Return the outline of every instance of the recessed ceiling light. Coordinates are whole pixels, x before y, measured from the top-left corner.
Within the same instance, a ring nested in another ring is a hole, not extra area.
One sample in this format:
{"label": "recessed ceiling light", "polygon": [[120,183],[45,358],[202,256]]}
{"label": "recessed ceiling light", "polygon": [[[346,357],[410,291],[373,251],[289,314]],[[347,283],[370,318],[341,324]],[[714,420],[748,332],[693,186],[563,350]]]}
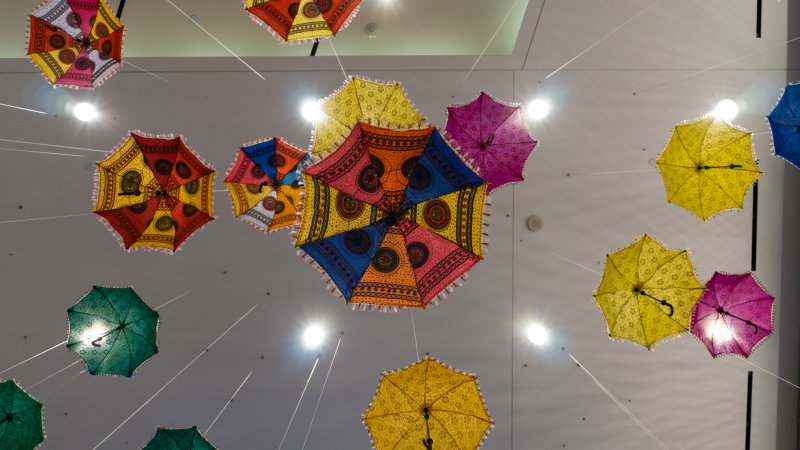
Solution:
{"label": "recessed ceiling light", "polygon": [[528,105],[527,110],[527,116],[534,120],[538,120],[542,119],[548,115],[550,111],[550,107],[549,103],[545,100],[541,99],[535,99]]}
{"label": "recessed ceiling light", "polygon": [[538,345],[542,345],[546,343],[549,339],[549,335],[547,329],[540,324],[532,324],[527,328],[526,333],[528,338],[533,344]]}
{"label": "recessed ceiling light", "polygon": [[316,325],[311,325],[305,330],[303,337],[304,343],[307,348],[316,348],[323,342],[324,338],[324,330],[320,326]]}
{"label": "recessed ceiling light", "polygon": [[718,103],[713,113],[714,116],[719,119],[724,121],[729,122],[733,120],[737,117],[739,110],[737,103],[730,99],[724,99]]}
{"label": "recessed ceiling light", "polygon": [[315,100],[307,100],[302,103],[301,109],[301,113],[303,117],[307,120],[311,122],[315,122],[321,119],[324,115],[319,101]]}
{"label": "recessed ceiling light", "polygon": [[84,122],[88,122],[94,120],[98,115],[98,113],[94,106],[90,104],[85,102],[81,102],[74,106],[73,111],[74,116],[79,120]]}

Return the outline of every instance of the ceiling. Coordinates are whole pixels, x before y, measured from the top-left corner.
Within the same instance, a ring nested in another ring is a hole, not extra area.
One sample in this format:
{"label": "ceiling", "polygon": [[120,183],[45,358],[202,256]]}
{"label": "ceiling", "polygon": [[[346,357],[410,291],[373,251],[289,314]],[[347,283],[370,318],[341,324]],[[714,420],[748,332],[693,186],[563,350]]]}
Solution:
{"label": "ceiling", "polygon": [[[795,169],[770,156],[768,127],[764,120],[788,78],[786,41],[792,35],[789,1],[764,0],[763,38],[754,38],[755,8],[750,0],[669,1],[607,0],[521,1],[496,40],[465,81],[461,82],[513,2],[407,1],[386,5],[368,0],[351,25],[334,40],[346,73],[402,82],[410,98],[433,125],[444,127],[446,104],[468,101],[482,88],[507,101],[525,102],[537,96],[549,99],[554,109],[545,120],[528,123],[542,143],[527,163],[527,182],[495,191],[487,259],[476,266],[465,284],[438,306],[413,312],[418,349],[477,375],[496,426],[483,447],[487,449],[597,449],[638,450],[658,447],[567,355],[572,354],[670,449],[727,449],[744,447],[747,370],[754,370],[752,449],[796,449],[797,391],[736,357],[711,358],[701,343],[690,336],[662,343],[653,351],[607,339],[603,316],[592,300],[605,254],[649,232],[672,248],[689,248],[701,282],[719,271],[749,271],[752,201],[749,193],[743,210],[722,214],[705,224],[681,208],[666,203],[663,183],[651,165],[677,122],[705,115],[721,98],[733,98],[743,107],[736,124],[751,130],[761,169],[758,216],[758,278],[776,298],[776,332],[748,361],[794,382],[798,380],[797,286],[792,285],[798,257],[787,250],[796,223],[797,179]],[[286,232],[267,236],[232,218],[227,193],[216,193],[216,220],[192,237],[176,255],[123,251],[90,213],[93,163],[102,153],[0,142],[0,167],[5,178],[0,203],[0,345],[0,371],[65,340],[65,310],[93,284],[132,286],[154,307],[190,291],[161,310],[160,353],[132,379],[87,376],[76,364],[29,390],[45,403],[46,449],[93,448],[179,372],[179,376],[108,439],[101,448],[140,448],[158,426],[206,428],[249,372],[250,378],[207,436],[220,449],[277,448],[317,355],[299,345],[304,326],[318,320],[329,330],[318,365],[282,448],[301,448],[339,336],[341,343],[305,448],[368,449],[369,439],[359,420],[375,392],[380,372],[411,364],[417,357],[411,313],[353,312],[327,292],[317,272],[299,259]],[[190,2],[177,2],[267,78],[262,81],[161,0],[126,3],[126,56],[161,79],[128,66],[92,93],[52,89],[20,54],[0,47],[0,102],[45,111],[46,116],[0,107],[0,138],[111,150],[130,130],[182,133],[193,148],[218,169],[217,188],[240,144],[279,134],[302,148],[310,142],[311,128],[298,114],[300,100],[330,95],[344,81],[337,61],[321,43],[319,57],[304,57],[309,46],[278,46],[270,34],[247,19],[236,0],[191,11]],[[27,388],[75,361],[76,357],[60,347],[5,374]],[[65,113],[78,100],[92,100],[104,114],[101,120],[86,126]],[[174,48],[155,44],[158,27],[146,25],[138,14],[174,20]],[[531,320],[546,324],[552,336],[549,345],[536,348],[525,339],[524,329]],[[0,45],[21,48],[22,27],[3,26]],[[369,41],[361,31],[370,20],[382,24],[380,37]],[[532,234],[523,224],[532,213],[543,217],[544,229]],[[256,308],[207,352],[206,348],[255,304]],[[60,219],[4,223],[15,220],[85,213]],[[547,75],[597,42],[595,46],[548,79]],[[25,153],[6,149],[67,153],[78,157]],[[609,36],[602,38],[655,2],[653,6]],[[6,1],[23,16],[30,7]]]}

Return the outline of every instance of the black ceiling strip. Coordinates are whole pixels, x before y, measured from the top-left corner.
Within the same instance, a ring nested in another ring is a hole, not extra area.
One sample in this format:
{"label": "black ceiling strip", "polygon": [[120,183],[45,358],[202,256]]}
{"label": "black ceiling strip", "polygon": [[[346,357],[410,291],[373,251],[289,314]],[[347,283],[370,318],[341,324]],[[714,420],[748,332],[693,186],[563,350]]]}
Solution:
{"label": "black ceiling strip", "polygon": [[761,38],[762,22],[762,0],[757,0],[756,24],[756,38]]}
{"label": "black ceiling strip", "polygon": [[756,271],[757,240],[757,219],[758,197],[758,180],[753,185],[753,200],[752,223],[751,248],[751,271]]}
{"label": "black ceiling strip", "polygon": [[[120,2],[117,11],[116,16],[119,20],[121,17],[121,15],[125,4],[125,0],[120,0]],[[759,0],[759,4],[760,4],[760,0]]]}
{"label": "black ceiling strip", "polygon": [[315,56],[319,43],[318,39],[317,41],[316,39],[311,50],[310,56]]}

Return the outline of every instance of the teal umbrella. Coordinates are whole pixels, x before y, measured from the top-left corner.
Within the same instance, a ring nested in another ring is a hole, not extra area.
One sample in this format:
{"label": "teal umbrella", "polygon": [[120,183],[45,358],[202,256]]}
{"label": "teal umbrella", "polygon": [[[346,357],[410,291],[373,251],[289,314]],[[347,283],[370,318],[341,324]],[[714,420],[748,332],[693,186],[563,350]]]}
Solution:
{"label": "teal umbrella", "polygon": [[23,391],[14,381],[0,382],[0,448],[7,450],[31,450],[39,446],[44,440],[42,404]]}
{"label": "teal umbrella", "polygon": [[132,288],[117,288],[95,286],[72,307],[67,310],[69,323],[69,333],[67,348],[79,355],[87,365],[90,374],[108,374],[128,377],[132,376],[139,366],[158,352],[156,335],[159,321],[159,314],[147,305]]}
{"label": "teal umbrella", "polygon": [[169,429],[159,427],[154,437],[142,450],[215,450],[217,448],[210,444],[198,430],[196,426],[190,428],[180,429]]}

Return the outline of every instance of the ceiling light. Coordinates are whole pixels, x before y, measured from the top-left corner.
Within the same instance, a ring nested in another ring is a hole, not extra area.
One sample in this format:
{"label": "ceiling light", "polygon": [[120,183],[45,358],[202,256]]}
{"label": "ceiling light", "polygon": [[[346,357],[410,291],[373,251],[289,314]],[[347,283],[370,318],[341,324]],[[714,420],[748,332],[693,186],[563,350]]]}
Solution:
{"label": "ceiling light", "polygon": [[94,106],[86,102],[82,102],[74,106],[73,111],[74,116],[79,120],[84,122],[88,122],[94,120],[98,115],[98,113]]}
{"label": "ceiling light", "polygon": [[532,324],[527,328],[526,333],[528,338],[533,344],[537,345],[541,345],[546,344],[549,338],[548,333],[546,328],[539,324]]}
{"label": "ceiling light", "polygon": [[301,113],[303,117],[307,120],[311,122],[315,122],[321,119],[324,115],[319,101],[315,100],[307,100],[302,103],[301,109]]}
{"label": "ceiling light", "polygon": [[303,338],[306,348],[316,348],[323,342],[324,338],[324,330],[320,326],[316,325],[310,325],[304,333]]}
{"label": "ceiling light", "polygon": [[535,99],[528,105],[527,110],[527,116],[534,120],[538,120],[542,119],[548,115],[550,111],[550,107],[549,103],[545,100],[541,99]]}
{"label": "ceiling light", "polygon": [[713,113],[714,116],[719,119],[724,121],[729,122],[733,120],[737,117],[739,110],[738,105],[733,100],[729,99],[724,99],[718,103]]}

